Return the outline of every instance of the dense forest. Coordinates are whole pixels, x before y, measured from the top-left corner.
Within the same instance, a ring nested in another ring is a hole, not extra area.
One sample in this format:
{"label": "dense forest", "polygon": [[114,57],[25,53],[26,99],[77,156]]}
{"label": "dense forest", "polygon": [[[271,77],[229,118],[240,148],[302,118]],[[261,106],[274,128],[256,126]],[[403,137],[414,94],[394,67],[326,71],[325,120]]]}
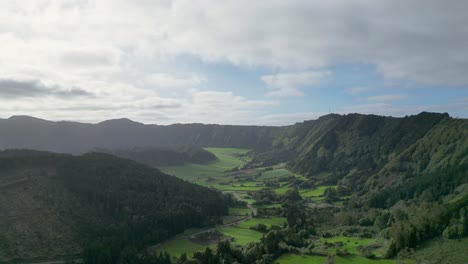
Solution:
{"label": "dense forest", "polygon": [[121,254],[129,247],[140,250],[143,246],[160,241],[191,227],[199,227],[215,223],[220,216],[227,214],[230,197],[213,190],[183,181],[175,177],[166,175],[157,170],[138,163],[105,154],[93,153],[80,156],[73,156],[23,150],[0,152],[0,187],[2,191],[0,206],[5,217],[1,218],[0,256],[1,260],[41,257],[46,251],[48,256],[79,254],[84,244],[84,255],[87,263],[115,263],[122,258]]}
{"label": "dense forest", "polygon": [[143,147],[127,149],[95,149],[91,151],[95,152],[106,153],[119,157],[136,161],[152,167],[167,166],[182,165],[188,163],[192,163],[201,164],[216,160],[216,156],[210,152],[198,147],[185,146],[173,149],[167,148],[143,148]]}

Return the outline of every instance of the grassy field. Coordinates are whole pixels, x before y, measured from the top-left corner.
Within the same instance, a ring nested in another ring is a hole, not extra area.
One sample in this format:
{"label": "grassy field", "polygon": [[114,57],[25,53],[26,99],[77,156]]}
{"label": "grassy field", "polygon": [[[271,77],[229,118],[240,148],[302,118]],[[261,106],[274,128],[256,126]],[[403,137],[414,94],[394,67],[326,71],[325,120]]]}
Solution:
{"label": "grassy field", "polygon": [[[298,255],[288,254],[283,255],[274,262],[277,264],[323,264],[327,263],[328,257],[320,256]],[[354,256],[340,257],[337,256],[334,263],[339,264],[404,264],[411,264],[415,262],[409,261],[390,260],[378,259],[369,259],[362,257],[358,256]]]}
{"label": "grassy field", "polygon": [[[265,182],[277,179],[284,176],[293,176],[302,180],[306,179],[304,176],[293,173],[285,168],[283,163],[269,168],[270,169],[262,168],[226,173],[227,170],[231,170],[241,166],[251,159],[244,155],[250,151],[247,149],[221,148],[205,148],[209,151],[216,155],[219,160],[205,164],[187,164],[182,166],[162,167],[160,169],[167,174],[174,175],[185,180],[206,186],[212,187],[225,192],[241,192],[256,191],[265,188]],[[304,189],[299,191],[303,198],[310,198],[315,201],[319,201],[323,200],[323,193],[326,188],[335,186],[319,186],[314,189]],[[278,194],[285,194],[291,186],[287,183],[281,183],[281,187],[271,188]]]}
{"label": "grassy field", "polygon": [[[250,204],[255,201],[248,196],[249,192],[265,188],[266,184],[276,183],[280,187],[270,188],[279,195],[286,193],[291,187],[290,175],[301,180],[307,180],[304,176],[293,173],[285,168],[285,163],[266,168],[260,168],[237,171],[232,169],[241,167],[251,159],[246,155],[250,150],[244,149],[222,148],[206,148],[217,156],[218,160],[207,164],[188,164],[183,166],[167,167],[159,168],[164,172],[198,184],[215,188],[224,192],[234,193],[240,199]],[[353,264],[389,264],[400,263],[412,264],[412,261],[405,261],[374,259],[368,259],[362,256],[357,247],[375,242],[375,239],[364,239],[349,237],[333,237],[319,240],[316,248],[334,255],[337,249],[348,251],[351,255],[346,257],[335,256],[334,263]],[[252,242],[259,242],[264,233],[249,229],[259,224],[264,224],[269,228],[273,225],[282,226],[287,220],[283,217],[269,217],[267,218],[252,218],[235,226],[224,226],[220,225],[216,227],[217,231],[226,237],[233,238],[232,244],[245,245]],[[447,242],[433,242],[436,244],[429,244],[426,249],[419,251],[412,258],[427,261],[423,263],[464,263],[459,261],[468,259],[468,254],[446,257],[454,252],[466,252],[467,238],[460,243],[451,241]],[[193,233],[199,232],[199,230],[190,230],[158,246],[156,251],[166,251],[175,256],[180,256],[185,251],[189,257],[195,252],[204,250],[206,246],[196,243],[184,238]],[[275,263],[314,264],[322,264],[328,262],[328,257],[290,254],[285,254],[275,261]],[[312,189],[300,189],[299,193],[303,198],[316,202],[321,202],[324,198],[324,191],[328,188],[336,188],[336,186],[328,185],[322,185]],[[251,211],[247,208],[235,207],[237,208],[229,208],[229,215],[222,218],[225,224],[250,215]],[[447,262],[426,262],[434,258],[442,261],[442,258],[451,260]],[[267,204],[258,207],[278,207],[282,204]],[[325,244],[343,242],[342,246]],[[325,177],[328,173],[323,173],[317,177]],[[215,244],[210,244],[209,247],[215,247]],[[374,252],[379,256],[378,252]]]}
{"label": "grassy field", "polygon": [[[302,180],[306,180],[304,176],[293,173],[285,168],[283,164],[279,164],[269,168],[261,168],[238,171],[233,170],[233,168],[238,168],[248,162],[250,158],[246,155],[250,150],[244,149],[222,148],[208,148],[206,149],[217,156],[218,160],[205,164],[188,164],[183,166],[165,167],[159,168],[164,172],[198,184],[215,188],[224,192],[229,192],[234,193],[243,200],[250,204],[254,203],[254,199],[244,198],[249,191],[255,191],[264,188],[265,182],[277,181],[280,177],[287,176],[293,176]],[[247,221],[234,226],[218,226],[216,229],[224,235],[234,239],[233,243],[243,245],[253,242],[258,242],[262,237],[264,233],[249,229],[261,223],[266,225],[268,229],[273,225],[277,225],[282,226],[287,220],[282,217],[271,217],[269,218],[253,218]],[[171,255],[178,256],[185,251],[189,255],[199,250],[203,250],[206,246],[197,244],[187,239],[182,239],[179,237],[168,241],[159,246],[158,251],[168,251]],[[326,188],[335,186],[319,186],[314,189],[304,189],[300,190],[301,197],[319,201],[324,200],[323,193]],[[245,216],[250,215],[250,209],[246,208],[229,208],[229,215],[223,218],[223,223],[229,223]],[[280,187],[272,188],[277,194],[284,194],[291,186],[286,182],[280,182]],[[361,241],[356,244],[354,240],[345,246],[351,252],[357,252],[356,247],[365,242]],[[277,207],[281,204],[269,204],[261,207]]]}
{"label": "grassy field", "polygon": [[[213,153],[217,156],[218,160],[207,164],[189,164],[182,166],[165,167],[159,168],[164,172],[201,185],[208,186],[227,192],[235,192],[242,196],[248,191],[254,191],[264,187],[256,186],[258,183],[254,181],[249,181],[233,182],[226,185],[226,181],[234,180],[229,173],[225,173],[226,170],[231,170],[248,162],[248,158],[240,156],[250,151],[246,149],[218,148],[207,148],[205,149]],[[254,242],[259,241],[263,234],[259,232],[249,229],[250,226],[256,225],[257,222],[253,221],[241,226],[232,226],[228,227],[220,226],[217,229],[226,236],[234,238],[233,243],[242,245]],[[180,239],[184,236],[190,235],[184,231],[184,235],[180,235],[173,239],[161,244],[156,251],[166,251],[175,256],[179,256],[185,252],[190,256],[197,251],[204,250],[205,246],[194,243],[187,239]],[[251,211],[247,208],[229,208],[229,217],[225,217],[224,221],[229,222],[240,216],[245,216],[250,215]],[[280,223],[280,219],[266,219],[269,224]],[[250,204],[254,200],[246,199]],[[256,171],[251,172],[256,174]]]}
{"label": "grassy field", "polygon": [[335,188],[336,186],[329,185],[325,185],[323,186],[318,186],[317,188],[310,190],[301,190],[300,193],[303,198],[314,197],[316,197],[323,196],[325,189],[330,188],[328,187]]}
{"label": "grassy field", "polygon": [[[160,245],[156,250],[156,252],[167,252],[172,256],[179,256],[185,253],[189,256],[198,251],[204,251],[206,248],[206,246],[195,243],[192,242],[187,239],[172,239]],[[214,243],[213,247],[216,246]]]}
{"label": "grassy field", "polygon": [[286,255],[283,255],[274,262],[274,263],[279,264],[303,264],[301,263],[308,264],[324,264],[327,259],[326,257],[320,256],[307,256],[288,254],[284,254]]}
{"label": "grassy field", "polygon": [[[232,169],[245,164],[248,160],[238,156],[250,151],[247,149],[219,148],[205,148],[217,156],[219,160],[204,164],[188,164],[181,166],[159,167],[160,170],[167,174],[174,175],[185,180],[198,183],[202,185],[212,185],[225,180],[224,175],[224,171]],[[210,178],[214,178],[213,184],[205,181]]]}
{"label": "grassy field", "polygon": [[273,225],[281,226],[288,221],[283,217],[271,217],[269,218],[253,218],[238,225],[236,227],[249,229],[251,227],[255,226],[259,224],[264,224],[269,228]]}
{"label": "grassy field", "polygon": [[343,246],[339,248],[342,250],[348,250],[349,253],[354,254],[360,254],[360,253],[357,248],[362,245],[365,245],[375,241],[375,239],[363,239],[352,237],[332,237],[334,238],[330,238],[322,239],[322,241],[330,243],[343,242]]}
{"label": "grassy field", "polygon": [[258,242],[262,238],[263,234],[257,231],[252,230],[233,226],[228,226],[230,227],[218,227],[218,231],[219,231],[225,235],[234,238],[233,244],[245,245],[246,244],[253,242]]}

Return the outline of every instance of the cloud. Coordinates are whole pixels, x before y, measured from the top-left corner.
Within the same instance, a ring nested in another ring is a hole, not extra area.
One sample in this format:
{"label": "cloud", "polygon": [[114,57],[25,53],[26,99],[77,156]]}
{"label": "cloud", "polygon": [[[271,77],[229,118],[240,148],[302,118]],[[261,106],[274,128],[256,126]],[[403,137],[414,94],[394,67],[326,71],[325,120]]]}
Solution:
{"label": "cloud", "polygon": [[370,90],[369,88],[365,87],[353,87],[345,89],[345,93],[352,95],[360,94],[366,92]]}
{"label": "cloud", "polygon": [[[410,2],[387,0],[378,1],[364,0],[333,0],[329,1],[305,0],[255,2],[244,0],[217,1],[213,0],[145,1],[104,0],[88,1],[78,1],[64,3],[57,1],[37,1],[29,2],[13,1],[3,2],[0,11],[2,22],[0,29],[1,55],[0,70],[9,74],[32,73],[45,76],[66,87],[71,78],[79,87],[88,87],[79,82],[68,70],[59,69],[63,63],[72,64],[84,72],[96,70],[88,67],[90,63],[109,66],[105,70],[126,76],[135,71],[148,71],[140,66],[150,62],[163,69],[168,58],[188,54],[206,61],[227,62],[243,66],[266,66],[290,70],[325,67],[342,62],[375,64],[387,79],[407,79],[421,83],[450,86],[468,84],[468,53],[464,51],[468,38],[468,18],[464,12],[468,7],[468,1],[452,1],[448,4],[437,0],[415,0]],[[84,83],[87,76],[77,79]]]}
{"label": "cloud", "polygon": [[174,1],[167,26],[168,51],[175,53],[188,53],[208,61],[227,61],[239,65],[263,65],[284,68],[298,67],[302,68],[327,66],[342,62],[372,63],[376,65],[386,78],[407,79],[425,84],[444,85],[468,85],[468,52],[465,52],[468,39],[468,28],[461,26],[468,23],[468,17],[465,12],[468,7],[468,1],[452,1],[448,3],[435,0],[396,1],[390,0],[379,1],[363,0],[340,0],[322,1],[318,0],[268,1],[268,3],[237,0],[227,1],[187,1]]}
{"label": "cloud", "polygon": [[176,76],[171,74],[163,73],[156,73],[148,75],[145,79],[147,83],[151,86],[166,88],[191,88],[199,85],[204,81],[202,77],[196,76],[191,76],[187,77],[181,76]]}
{"label": "cloud", "polygon": [[261,80],[266,83],[270,90],[267,94],[269,96],[299,96],[303,95],[300,89],[307,86],[311,86],[315,85],[319,83],[332,74],[328,71],[303,71],[305,72],[282,73],[277,74],[273,75],[265,75],[261,77]]}
{"label": "cloud", "polygon": [[385,94],[387,95],[382,95],[372,96],[365,98],[369,101],[380,102],[387,102],[394,101],[406,98],[406,96],[402,94]]}
{"label": "cloud", "polygon": [[6,79],[0,79],[0,97],[11,99],[29,97],[43,97],[48,96],[64,98],[84,97],[88,97],[93,96],[93,94],[82,89],[78,88],[64,89],[56,86],[50,87],[47,86],[38,81],[22,81]]}
{"label": "cloud", "polygon": [[330,114],[327,112],[297,112],[295,113],[277,114],[261,116],[258,120],[258,124],[277,126],[291,125],[295,123],[300,122],[307,120],[312,120],[317,119],[321,116],[328,114]]}
{"label": "cloud", "polygon": [[250,100],[244,97],[236,95],[231,92],[215,91],[212,90],[208,91],[193,91],[190,100],[185,102],[183,111],[172,114],[174,114],[173,118],[179,120],[182,122],[194,122],[226,124],[257,124],[258,122],[257,117],[263,113],[266,108],[278,105],[278,102],[274,101],[260,100]]}
{"label": "cloud", "polygon": [[118,59],[118,55],[112,53],[109,49],[98,51],[100,50],[85,50],[80,50],[66,51],[62,54],[60,54],[60,63],[65,66],[92,67],[94,68],[102,66],[111,66],[115,64]]}
{"label": "cloud", "polygon": [[[168,1],[85,0],[59,1],[40,0],[36,1],[2,1],[0,8],[1,23],[0,28],[0,80],[18,82],[9,84],[9,89],[0,89],[0,109],[3,115],[36,113],[44,118],[92,121],[126,116],[144,122],[187,122],[256,123],[263,116],[269,115],[280,102],[239,96],[240,92],[221,92],[203,75],[211,69],[202,64],[208,62],[232,64],[243,69],[266,72],[262,79],[269,88],[267,94],[271,96],[300,96],[303,90],[320,82],[320,77],[306,74],[311,69],[330,72],[342,62],[373,65],[381,72],[389,83],[397,83],[401,80],[444,87],[461,86],[465,89],[468,84],[468,53],[465,46],[468,41],[468,30],[467,1],[416,0],[412,1],[333,0],[325,1],[314,0],[268,1],[229,0],[225,1],[206,0],[194,1],[186,0]],[[70,98],[87,98],[79,102],[71,102]],[[78,111],[61,110],[65,105]],[[186,58],[190,63],[178,64]]]}

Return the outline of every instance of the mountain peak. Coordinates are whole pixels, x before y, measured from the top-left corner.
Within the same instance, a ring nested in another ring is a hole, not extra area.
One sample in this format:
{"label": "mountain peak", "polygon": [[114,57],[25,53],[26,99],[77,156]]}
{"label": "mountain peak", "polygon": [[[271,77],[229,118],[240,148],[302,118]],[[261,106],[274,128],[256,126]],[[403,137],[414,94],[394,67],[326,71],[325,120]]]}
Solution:
{"label": "mountain peak", "polygon": [[47,122],[47,120],[42,119],[30,116],[24,115],[14,115],[7,119],[11,121],[28,122]]}
{"label": "mountain peak", "polygon": [[144,125],[143,123],[137,122],[127,118],[120,118],[118,119],[112,119],[103,121],[97,124],[101,125],[133,125]]}

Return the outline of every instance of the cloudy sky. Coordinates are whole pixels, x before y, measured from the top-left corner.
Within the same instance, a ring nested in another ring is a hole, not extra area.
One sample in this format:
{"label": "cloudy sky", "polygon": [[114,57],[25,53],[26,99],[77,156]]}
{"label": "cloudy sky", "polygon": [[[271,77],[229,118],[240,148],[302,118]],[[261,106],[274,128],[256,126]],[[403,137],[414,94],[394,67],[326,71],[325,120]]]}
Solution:
{"label": "cloudy sky", "polygon": [[199,122],[203,123],[281,125],[314,118],[330,112],[341,113],[353,112],[400,116],[426,111],[447,112],[456,117],[468,118],[468,1],[398,0],[247,0],[161,0],[64,0],[60,1],[32,0],[0,1],[0,118],[6,118],[13,115],[30,115],[45,119],[97,122],[107,119],[126,117],[140,122],[161,124]]}

